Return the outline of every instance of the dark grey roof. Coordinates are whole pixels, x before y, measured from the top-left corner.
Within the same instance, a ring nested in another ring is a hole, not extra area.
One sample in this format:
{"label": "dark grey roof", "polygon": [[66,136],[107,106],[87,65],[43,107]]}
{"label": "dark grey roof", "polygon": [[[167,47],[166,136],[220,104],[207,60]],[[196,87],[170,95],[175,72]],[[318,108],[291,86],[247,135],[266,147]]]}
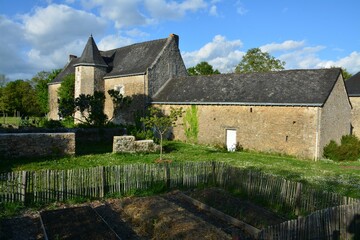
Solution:
{"label": "dark grey roof", "polygon": [[358,73],[352,76],[352,77],[345,81],[345,83],[348,93],[349,96],[360,96],[360,72],[358,72]]}
{"label": "dark grey roof", "polygon": [[155,61],[155,60],[164,47],[167,39],[160,39],[131,45],[116,49],[108,51],[101,52],[101,55],[105,58],[109,65],[113,69],[104,77],[111,77],[121,75],[144,74],[147,70]]}
{"label": "dark grey roof", "polygon": [[171,104],[233,104],[256,105],[323,105],[331,92],[341,72],[337,67],[332,69],[304,70],[290,70],[274,72],[239,74],[225,74],[206,76],[201,76],[187,77],[176,79],[172,79],[153,97],[153,103]]}
{"label": "dark grey roof", "polygon": [[75,66],[80,65],[88,65],[107,66],[107,73],[104,78],[108,78],[117,76],[132,75],[145,74],[147,70],[154,62],[166,45],[168,38],[139,43],[107,51],[99,51],[92,36],[91,36],[88,41],[80,58],[73,59],[64,67],[62,72],[51,82],[54,83],[60,83],[65,76],[72,73],[75,73]]}
{"label": "dark grey roof", "polygon": [[73,58],[66,64],[61,72],[52,80],[51,84],[60,83],[61,83],[65,76],[66,77],[68,75],[73,74],[75,73],[75,69],[74,65],[78,62],[78,58]]}
{"label": "dark grey roof", "polygon": [[104,60],[102,56],[101,56],[96,44],[92,36],[90,36],[81,56],[75,65],[89,65],[106,66],[107,68],[107,65]]}

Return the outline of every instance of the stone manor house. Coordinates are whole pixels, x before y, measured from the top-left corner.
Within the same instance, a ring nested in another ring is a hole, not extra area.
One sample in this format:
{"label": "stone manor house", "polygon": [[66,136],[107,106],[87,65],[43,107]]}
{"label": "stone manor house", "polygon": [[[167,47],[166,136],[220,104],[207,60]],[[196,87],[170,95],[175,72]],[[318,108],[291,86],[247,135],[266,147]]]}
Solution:
{"label": "stone manor house", "polygon": [[[198,123],[198,132],[195,140],[201,144],[216,144],[227,145],[228,149],[233,149],[237,143],[245,148],[259,151],[283,153],[303,158],[318,159],[322,157],[324,147],[331,140],[339,141],[341,136],[352,133],[351,114],[352,108],[342,75],[341,69],[289,70],[275,72],[240,74],[225,74],[206,76],[188,76],[179,48],[179,36],[171,34],[168,38],[144,42],[106,51],[99,51],[91,35],[80,57],[70,55],[69,61],[59,75],[49,85],[50,119],[59,119],[57,90],[60,86],[63,78],[69,74],[75,74],[75,98],[81,94],[92,94],[96,91],[104,91],[106,96],[104,112],[112,119],[113,105],[107,91],[111,89],[117,90],[125,96],[132,96],[134,100],[122,115],[112,120],[116,123],[130,123],[134,121],[134,115],[143,113],[147,106],[154,105],[161,108],[168,114],[170,107],[181,108],[186,112],[192,111]],[[173,130],[174,139],[186,140],[184,116]],[[355,133],[358,126],[353,124]]]}

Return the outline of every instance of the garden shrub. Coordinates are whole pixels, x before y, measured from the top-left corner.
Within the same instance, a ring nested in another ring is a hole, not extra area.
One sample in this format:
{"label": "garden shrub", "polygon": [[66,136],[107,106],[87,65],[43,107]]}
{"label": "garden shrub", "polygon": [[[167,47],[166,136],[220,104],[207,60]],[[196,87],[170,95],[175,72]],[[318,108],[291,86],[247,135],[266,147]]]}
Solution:
{"label": "garden shrub", "polygon": [[352,135],[346,135],[341,138],[341,143],[339,146],[335,141],[331,140],[330,143],[325,146],[323,156],[326,158],[331,159],[337,161],[344,161],[346,160],[351,161],[355,161],[359,159],[360,155],[360,141],[356,136]]}
{"label": "garden shrub", "polygon": [[129,125],[128,127],[127,125],[127,130],[128,134],[134,136],[136,140],[144,140],[148,139],[151,140],[155,140],[155,137],[153,131],[149,129],[144,129],[133,125]]}

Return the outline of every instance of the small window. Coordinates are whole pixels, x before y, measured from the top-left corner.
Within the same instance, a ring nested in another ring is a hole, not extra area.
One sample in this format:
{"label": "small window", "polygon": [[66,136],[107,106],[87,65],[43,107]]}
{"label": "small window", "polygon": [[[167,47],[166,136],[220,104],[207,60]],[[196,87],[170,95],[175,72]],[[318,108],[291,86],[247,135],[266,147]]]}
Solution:
{"label": "small window", "polygon": [[124,90],[124,86],[122,85],[115,85],[114,88],[114,90],[119,92],[119,94],[124,95],[125,91]]}
{"label": "small window", "polygon": [[250,113],[254,112],[253,111],[252,107],[250,107]]}

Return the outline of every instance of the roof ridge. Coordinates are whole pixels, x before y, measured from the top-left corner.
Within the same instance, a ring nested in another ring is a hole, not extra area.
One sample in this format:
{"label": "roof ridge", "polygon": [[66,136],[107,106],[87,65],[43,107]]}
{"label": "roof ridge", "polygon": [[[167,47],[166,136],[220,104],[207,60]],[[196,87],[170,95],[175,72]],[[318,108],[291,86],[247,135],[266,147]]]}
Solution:
{"label": "roof ridge", "polygon": [[105,54],[110,52],[119,50],[120,49],[130,48],[138,45],[144,45],[150,43],[156,42],[159,41],[163,41],[167,39],[168,38],[163,38],[161,39],[156,39],[143,42],[135,43],[128,45],[117,48],[106,50],[99,50],[100,54],[103,53]]}

